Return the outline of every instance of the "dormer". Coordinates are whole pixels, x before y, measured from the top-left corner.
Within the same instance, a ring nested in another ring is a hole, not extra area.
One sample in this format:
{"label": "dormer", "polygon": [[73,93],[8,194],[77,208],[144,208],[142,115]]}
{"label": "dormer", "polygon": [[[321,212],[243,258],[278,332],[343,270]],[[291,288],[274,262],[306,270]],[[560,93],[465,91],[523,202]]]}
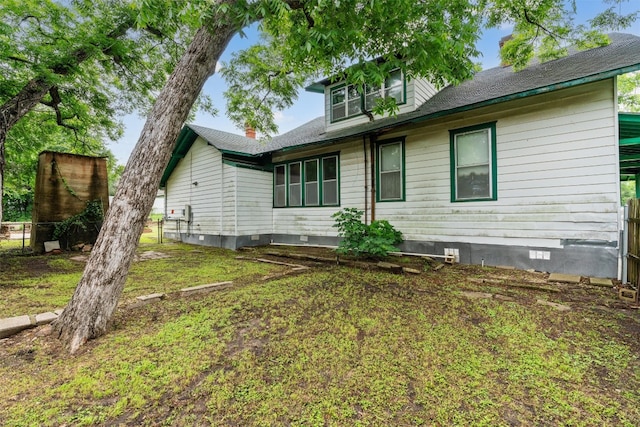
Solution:
{"label": "dormer", "polygon": [[[328,132],[368,122],[370,118],[362,110],[371,111],[375,103],[376,98],[383,97],[394,97],[399,108],[398,114],[410,112],[416,109],[437,92],[436,88],[431,83],[424,79],[408,79],[399,68],[393,71],[381,86],[365,86],[364,93],[359,93],[355,85],[347,85],[343,82],[333,82],[327,79],[314,83],[306,88],[307,91],[324,94],[325,108],[325,125]],[[373,115],[374,120],[383,117],[378,115]]]}

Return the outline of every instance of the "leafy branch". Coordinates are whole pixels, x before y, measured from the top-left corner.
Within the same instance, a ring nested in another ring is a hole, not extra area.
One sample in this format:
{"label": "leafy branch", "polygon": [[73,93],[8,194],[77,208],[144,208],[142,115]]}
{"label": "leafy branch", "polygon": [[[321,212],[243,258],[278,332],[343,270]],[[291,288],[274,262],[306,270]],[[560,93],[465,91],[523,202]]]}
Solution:
{"label": "leafy branch", "polygon": [[89,225],[101,222],[104,218],[103,206],[101,200],[96,200],[86,202],[86,208],[81,212],[55,224],[53,236],[53,240],[57,240],[62,236],[66,235],[73,227],[77,227],[85,231],[87,231]]}

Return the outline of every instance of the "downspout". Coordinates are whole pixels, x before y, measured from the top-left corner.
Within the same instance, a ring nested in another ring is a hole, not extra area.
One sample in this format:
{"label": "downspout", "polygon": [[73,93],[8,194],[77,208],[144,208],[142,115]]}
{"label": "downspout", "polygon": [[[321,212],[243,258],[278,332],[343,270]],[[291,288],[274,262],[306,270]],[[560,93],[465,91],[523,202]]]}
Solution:
{"label": "downspout", "polygon": [[362,135],[363,146],[364,168],[364,223],[367,224],[368,222],[368,200],[367,177],[367,154],[366,139],[366,135]]}
{"label": "downspout", "polygon": [[224,208],[223,204],[224,200],[223,193],[225,186],[225,173],[224,175],[225,167],[224,163],[222,160],[222,152],[221,154],[220,161],[221,169],[221,173],[219,199],[219,207],[220,211],[219,216],[219,231],[220,247],[222,247],[222,242],[223,222]]}
{"label": "downspout", "polygon": [[376,187],[377,183],[375,178],[375,166],[376,158],[375,154],[376,142],[377,138],[375,134],[371,134],[369,140],[370,138],[370,146],[371,166],[370,170],[371,182],[371,222],[375,221],[375,211],[376,191]]}
{"label": "downspout", "polygon": [[[621,198],[620,163],[619,151],[620,147],[619,122],[618,94],[617,77],[613,77],[612,80],[613,91],[614,129],[615,152],[617,169],[616,204],[620,203]],[[627,243],[618,241],[618,260],[617,264],[618,270],[617,279],[621,280],[626,274],[622,272],[627,268],[627,256],[626,249]],[[623,241],[625,235],[624,231],[628,229],[628,223],[625,223],[626,218],[624,215],[621,219],[620,210],[618,210],[617,220],[618,224],[618,239],[622,238]]]}

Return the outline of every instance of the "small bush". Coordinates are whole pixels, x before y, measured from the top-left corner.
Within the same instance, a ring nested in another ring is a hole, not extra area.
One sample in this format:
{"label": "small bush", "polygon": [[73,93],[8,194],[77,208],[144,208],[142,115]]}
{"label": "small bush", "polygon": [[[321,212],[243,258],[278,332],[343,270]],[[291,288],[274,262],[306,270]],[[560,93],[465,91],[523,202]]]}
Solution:
{"label": "small bush", "polygon": [[363,211],[361,211],[356,208],[346,208],[332,215],[335,220],[333,227],[339,228],[339,236],[343,238],[338,247],[337,252],[344,255],[348,254],[356,256],[369,256],[378,258],[386,256],[390,252],[399,250],[395,246],[403,242],[403,238],[402,233],[398,231],[386,220],[377,220],[368,225],[362,222]]}

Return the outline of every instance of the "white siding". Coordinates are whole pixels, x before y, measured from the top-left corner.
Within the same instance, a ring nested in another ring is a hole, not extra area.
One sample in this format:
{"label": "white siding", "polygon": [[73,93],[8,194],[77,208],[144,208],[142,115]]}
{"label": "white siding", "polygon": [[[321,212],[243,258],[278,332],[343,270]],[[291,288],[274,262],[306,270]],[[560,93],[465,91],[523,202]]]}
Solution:
{"label": "white siding", "polygon": [[237,198],[237,229],[238,235],[266,234],[272,233],[272,225],[273,217],[272,213],[273,197],[272,173],[244,168],[236,168],[237,184],[238,191]]}
{"label": "white siding", "polygon": [[437,93],[438,91],[433,84],[428,81],[424,79],[416,79],[409,82],[414,85],[415,99],[415,108],[417,108]]}
{"label": "white siding", "polygon": [[182,232],[209,234],[219,234],[220,230],[221,184],[221,155],[219,151],[206,143],[203,139],[198,138],[184,158],[180,160],[167,182],[165,195],[167,208],[166,214],[169,219],[166,223],[165,232],[175,232],[176,221],[170,219],[181,217],[185,205],[191,205],[192,213],[192,222],[188,227],[185,221],[181,221],[180,227]]}
{"label": "white siding", "polygon": [[222,202],[223,206],[222,223],[222,227],[221,234],[226,235],[233,236],[237,235],[237,213],[236,198],[238,189],[237,188],[237,168],[233,166],[225,164],[222,164],[222,180],[223,184],[222,191]]}
{"label": "white siding", "polygon": [[[449,121],[433,126],[425,126],[406,132],[406,202],[377,203],[376,218],[387,219],[405,234],[407,240],[439,241],[560,247],[563,239],[580,239],[610,241],[618,241],[618,175],[615,104],[612,80],[552,93],[462,114]],[[450,167],[449,130],[496,120],[498,195],[497,201],[456,203],[450,201]]]}
{"label": "white siding", "polygon": [[366,173],[364,166],[364,148],[361,140],[354,140],[346,143],[307,151],[303,153],[291,153],[273,158],[274,163],[300,158],[338,152],[340,157],[339,170],[340,206],[334,207],[273,208],[273,233],[278,234],[285,234],[315,236],[337,236],[337,230],[331,226],[335,223],[331,216],[343,207],[364,206],[365,191],[364,184]]}

